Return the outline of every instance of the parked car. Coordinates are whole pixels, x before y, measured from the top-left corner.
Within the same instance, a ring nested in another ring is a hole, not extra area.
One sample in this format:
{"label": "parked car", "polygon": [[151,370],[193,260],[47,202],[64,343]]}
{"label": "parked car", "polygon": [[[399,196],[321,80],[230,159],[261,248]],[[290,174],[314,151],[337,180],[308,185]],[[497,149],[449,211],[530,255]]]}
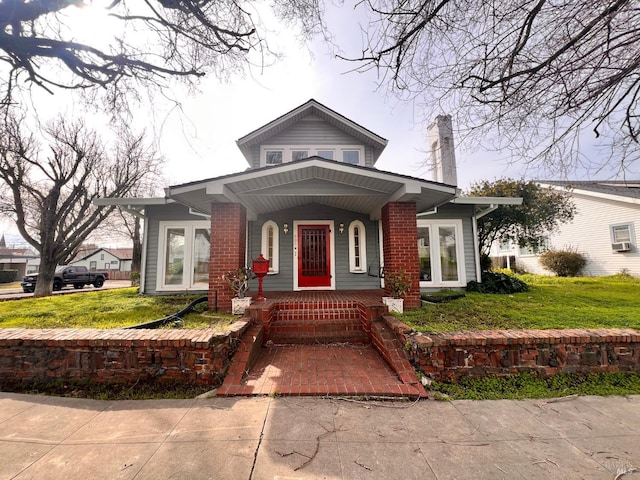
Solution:
{"label": "parked car", "polygon": [[[53,290],[57,291],[68,285],[73,285],[75,289],[80,289],[89,284],[93,285],[96,289],[103,286],[105,281],[110,277],[107,271],[89,271],[85,266],[66,266],[60,267],[55,271],[53,285]],[[36,283],[38,278],[38,274],[33,274],[23,277],[21,285],[25,293],[31,293],[35,291]]]}

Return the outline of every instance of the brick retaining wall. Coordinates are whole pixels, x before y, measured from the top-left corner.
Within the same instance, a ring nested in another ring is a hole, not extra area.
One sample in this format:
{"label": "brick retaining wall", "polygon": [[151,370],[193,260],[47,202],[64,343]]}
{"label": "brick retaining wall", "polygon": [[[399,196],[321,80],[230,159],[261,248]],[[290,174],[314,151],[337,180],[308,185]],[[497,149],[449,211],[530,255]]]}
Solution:
{"label": "brick retaining wall", "polygon": [[193,383],[203,385],[213,385],[219,383],[226,373],[240,337],[248,325],[248,320],[236,322],[225,331],[211,330],[169,330],[119,329],[109,330],[87,329],[0,329],[0,384],[17,380],[31,382],[51,379],[76,380],[89,380],[102,383],[133,383],[138,381],[155,380],[163,382]]}
{"label": "brick retaining wall", "polygon": [[443,381],[455,381],[466,377],[475,378],[491,375],[507,375],[525,372],[535,372],[545,377],[558,373],[587,373],[624,371],[640,373],[640,331],[632,329],[582,329],[560,330],[511,330],[437,333],[423,334],[414,332],[410,327],[391,316],[385,314],[384,319],[404,343],[407,354],[416,369],[434,380]]}

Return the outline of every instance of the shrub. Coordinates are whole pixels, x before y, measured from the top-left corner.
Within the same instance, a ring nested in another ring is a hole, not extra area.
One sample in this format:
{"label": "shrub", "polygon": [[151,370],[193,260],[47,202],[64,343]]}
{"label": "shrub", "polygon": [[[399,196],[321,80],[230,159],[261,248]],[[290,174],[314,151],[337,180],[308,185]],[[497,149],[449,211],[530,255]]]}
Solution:
{"label": "shrub", "polygon": [[539,260],[544,269],[551,271],[560,277],[570,277],[577,276],[587,263],[586,258],[581,254],[576,251],[570,250],[551,250],[541,254]]}
{"label": "shrub", "polygon": [[15,281],[16,281],[18,272],[17,270],[0,270],[0,283],[11,283]]}
{"label": "shrub", "polygon": [[412,278],[402,270],[397,273],[385,273],[385,285],[389,290],[393,298],[402,298],[411,290],[412,284]]}
{"label": "shrub", "polygon": [[523,281],[513,276],[504,273],[488,272],[482,272],[482,282],[480,283],[472,281],[467,284],[467,291],[474,292],[498,294],[510,294],[528,291],[528,285]]}

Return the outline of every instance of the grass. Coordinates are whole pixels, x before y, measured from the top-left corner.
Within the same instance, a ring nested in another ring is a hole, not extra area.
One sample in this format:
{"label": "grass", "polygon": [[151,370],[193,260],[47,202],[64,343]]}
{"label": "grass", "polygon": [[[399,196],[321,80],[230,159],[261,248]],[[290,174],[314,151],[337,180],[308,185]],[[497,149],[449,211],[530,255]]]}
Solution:
{"label": "grass", "polygon": [[[67,295],[59,295],[42,298],[32,298],[0,302],[0,328],[95,328],[104,329],[124,327],[162,318],[178,311],[199,296],[191,295],[167,296],[144,296],[137,293],[137,287]],[[232,323],[237,317],[205,311],[186,315],[180,322],[182,328],[224,328]]]}
{"label": "grass", "polygon": [[429,332],[499,329],[559,329],[582,328],[631,328],[640,329],[640,294],[640,279],[623,275],[604,277],[587,277],[565,278],[528,275],[519,275],[521,279],[528,283],[530,291],[508,295],[469,293],[463,298],[444,303],[430,304],[397,317],[418,331]]}
{"label": "grass", "polygon": [[544,379],[532,373],[524,373],[508,377],[489,376],[478,379],[464,379],[456,383],[445,383],[433,382],[429,388],[433,393],[431,397],[442,400],[457,400],[461,399],[472,400],[517,399],[555,398],[576,395],[596,395],[600,396],[640,394],[640,374],[634,373],[618,372],[614,373],[600,373],[587,375],[567,374],[558,374]]}

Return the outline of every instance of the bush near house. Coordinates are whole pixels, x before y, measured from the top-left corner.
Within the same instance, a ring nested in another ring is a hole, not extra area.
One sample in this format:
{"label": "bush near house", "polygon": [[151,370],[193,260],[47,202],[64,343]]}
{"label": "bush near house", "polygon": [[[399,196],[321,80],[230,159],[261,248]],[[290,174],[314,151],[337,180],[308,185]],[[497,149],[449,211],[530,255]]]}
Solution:
{"label": "bush near house", "polygon": [[10,283],[15,282],[17,278],[18,272],[17,270],[0,270],[0,284],[3,283]]}
{"label": "bush near house", "polygon": [[561,277],[574,277],[578,275],[587,263],[586,258],[581,254],[572,250],[550,250],[541,254],[539,260],[540,263],[545,269],[550,271]]}

